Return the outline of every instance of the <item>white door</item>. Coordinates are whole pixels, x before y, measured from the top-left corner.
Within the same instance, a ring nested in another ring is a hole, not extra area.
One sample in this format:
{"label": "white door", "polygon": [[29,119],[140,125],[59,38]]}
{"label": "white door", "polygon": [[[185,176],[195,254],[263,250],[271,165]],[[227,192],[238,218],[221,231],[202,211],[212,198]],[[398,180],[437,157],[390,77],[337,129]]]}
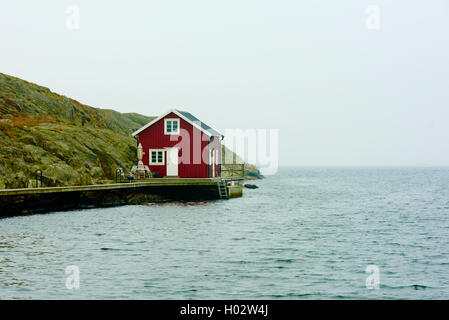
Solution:
{"label": "white door", "polygon": [[166,166],[167,176],[178,176],[178,148],[167,148],[167,159]]}

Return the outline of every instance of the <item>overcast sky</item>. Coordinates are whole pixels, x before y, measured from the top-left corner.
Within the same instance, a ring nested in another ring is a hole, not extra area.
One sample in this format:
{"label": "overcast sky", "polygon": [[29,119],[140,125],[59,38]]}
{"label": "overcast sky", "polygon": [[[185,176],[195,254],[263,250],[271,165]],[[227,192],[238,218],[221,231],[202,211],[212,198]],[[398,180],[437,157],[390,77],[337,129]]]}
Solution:
{"label": "overcast sky", "polygon": [[[213,127],[224,132],[226,128],[242,128],[279,129],[280,151],[280,165],[449,165],[449,2],[445,0],[387,0],[349,0],[331,1],[266,0],[95,1],[41,1],[1,0],[0,5],[0,71],[41,85],[91,106],[152,115],[158,115],[171,108],[185,109]],[[71,4],[80,9],[79,30],[73,22],[73,11],[66,12]],[[381,10],[379,20],[373,13],[370,4]]]}

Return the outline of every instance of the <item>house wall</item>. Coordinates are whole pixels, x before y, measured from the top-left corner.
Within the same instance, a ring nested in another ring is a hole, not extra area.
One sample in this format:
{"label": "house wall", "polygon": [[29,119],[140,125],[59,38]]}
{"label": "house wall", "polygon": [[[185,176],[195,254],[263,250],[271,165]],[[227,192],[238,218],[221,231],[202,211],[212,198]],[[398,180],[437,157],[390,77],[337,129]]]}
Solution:
{"label": "house wall", "polygon": [[[217,137],[213,139],[212,143],[208,146],[209,137],[201,131],[172,112],[143,131],[139,133],[139,140],[145,153],[143,159],[144,164],[149,166],[152,173],[158,172],[161,177],[166,176],[167,151],[164,151],[164,165],[150,165],[150,149],[162,149],[176,146],[180,149],[178,156],[178,176],[186,178],[207,177],[212,177],[212,166],[208,166],[209,162],[208,150],[218,150],[220,160],[221,159],[220,148],[221,143]],[[180,119],[180,135],[166,135],[164,132],[164,118],[175,118]],[[216,165],[215,175],[219,176],[219,165]],[[204,151],[205,157],[201,156]]]}
{"label": "house wall", "polygon": [[221,147],[221,142],[218,137],[213,137],[213,138],[209,145],[209,149],[211,150],[211,153],[215,153],[215,166],[213,166],[211,162],[208,169],[209,171],[209,176],[213,178],[213,171],[215,167],[215,177],[216,177],[220,176],[220,172],[221,154],[221,150],[220,145]]}

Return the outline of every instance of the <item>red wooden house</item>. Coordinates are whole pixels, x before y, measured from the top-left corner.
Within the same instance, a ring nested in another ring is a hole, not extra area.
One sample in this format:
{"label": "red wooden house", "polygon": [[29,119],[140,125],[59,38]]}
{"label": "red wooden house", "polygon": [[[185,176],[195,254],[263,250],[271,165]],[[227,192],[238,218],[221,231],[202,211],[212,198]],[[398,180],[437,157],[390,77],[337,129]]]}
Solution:
{"label": "red wooden house", "polygon": [[138,144],[140,143],[145,153],[143,157],[144,165],[147,165],[152,173],[158,173],[160,177],[202,178],[213,177],[219,177],[221,173],[221,141],[224,137],[220,133],[205,124],[188,112],[173,109],[158,117],[132,134],[138,137]]}

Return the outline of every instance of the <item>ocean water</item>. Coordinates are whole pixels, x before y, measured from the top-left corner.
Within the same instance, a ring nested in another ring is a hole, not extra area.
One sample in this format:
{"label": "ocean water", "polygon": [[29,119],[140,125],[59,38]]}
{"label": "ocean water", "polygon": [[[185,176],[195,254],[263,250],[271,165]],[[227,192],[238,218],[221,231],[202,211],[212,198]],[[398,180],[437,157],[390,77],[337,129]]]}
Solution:
{"label": "ocean water", "polygon": [[[281,168],[278,174],[256,182],[260,189],[245,189],[243,198],[208,202],[152,204],[65,212],[0,219],[0,299],[449,299],[449,168]],[[79,289],[67,289],[67,265],[79,268]],[[370,264],[378,268],[379,289],[366,287],[367,277],[377,276],[365,271]]]}

